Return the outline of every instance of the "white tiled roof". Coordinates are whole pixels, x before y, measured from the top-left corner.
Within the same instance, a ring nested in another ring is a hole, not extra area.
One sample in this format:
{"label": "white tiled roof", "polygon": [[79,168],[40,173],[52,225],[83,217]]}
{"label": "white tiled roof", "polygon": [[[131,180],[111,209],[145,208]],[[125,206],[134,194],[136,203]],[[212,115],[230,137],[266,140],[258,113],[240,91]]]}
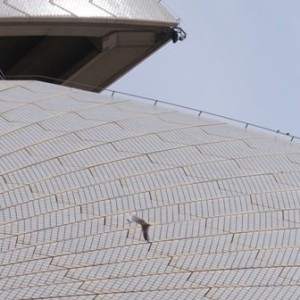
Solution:
{"label": "white tiled roof", "polygon": [[91,18],[94,22],[97,18],[101,22],[123,23],[124,22],[141,22],[166,23],[177,24],[176,20],[166,8],[161,4],[159,0],[82,0],[32,0],[28,1],[20,0],[0,0],[0,20],[5,21],[6,18],[17,18],[26,19],[45,18],[46,21],[48,18],[65,19],[65,20],[72,19],[86,19]]}
{"label": "white tiled roof", "polygon": [[[0,81],[0,209],[0,299],[86,299],[90,300],[111,299],[243,299],[300,299],[300,294],[300,145],[213,120],[174,111],[174,110],[34,81]],[[127,224],[126,218],[134,213],[151,223],[149,231],[150,243],[144,241],[139,226]]]}

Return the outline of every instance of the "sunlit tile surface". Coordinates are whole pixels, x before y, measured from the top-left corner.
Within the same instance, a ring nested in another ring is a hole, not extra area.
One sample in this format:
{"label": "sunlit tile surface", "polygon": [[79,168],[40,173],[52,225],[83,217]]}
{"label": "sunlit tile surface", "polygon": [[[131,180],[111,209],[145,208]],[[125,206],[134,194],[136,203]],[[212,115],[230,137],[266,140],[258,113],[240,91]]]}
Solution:
{"label": "sunlit tile surface", "polygon": [[[176,111],[171,107],[167,108],[37,82],[15,81],[0,81],[0,170],[0,299],[59,299],[63,300],[140,299],[300,299],[300,146],[295,142],[288,142],[238,127]],[[144,241],[139,226],[127,223],[126,218],[134,213],[152,224],[149,230],[150,244]]]}
{"label": "sunlit tile surface", "polygon": [[21,0],[0,0],[0,14],[1,18],[13,18],[44,17],[76,19],[77,18],[95,18],[105,20],[123,21],[142,21],[168,23],[176,23],[176,21],[166,8],[161,4],[159,0],[118,0],[114,1],[106,0],[30,0],[30,2]]}

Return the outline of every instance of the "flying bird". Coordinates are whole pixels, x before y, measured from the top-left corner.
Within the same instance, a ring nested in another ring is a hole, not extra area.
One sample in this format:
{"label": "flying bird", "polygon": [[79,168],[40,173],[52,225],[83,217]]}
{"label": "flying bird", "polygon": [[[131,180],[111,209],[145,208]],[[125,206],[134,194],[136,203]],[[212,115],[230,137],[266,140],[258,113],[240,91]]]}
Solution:
{"label": "flying bird", "polygon": [[129,223],[136,222],[136,223],[141,225],[142,229],[143,236],[146,241],[149,242],[150,242],[149,239],[148,231],[150,226],[150,224],[149,224],[142,219],[136,216],[130,216],[127,220]]}

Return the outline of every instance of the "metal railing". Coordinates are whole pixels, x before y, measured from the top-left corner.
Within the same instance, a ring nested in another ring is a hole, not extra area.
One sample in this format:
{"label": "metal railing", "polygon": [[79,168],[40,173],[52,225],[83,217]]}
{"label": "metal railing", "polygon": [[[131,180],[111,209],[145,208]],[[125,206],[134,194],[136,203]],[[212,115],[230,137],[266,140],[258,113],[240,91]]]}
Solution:
{"label": "metal railing", "polygon": [[283,132],[279,130],[275,130],[267,127],[244,121],[230,117],[210,112],[203,110],[201,110],[182,105],[156,99],[143,96],[141,96],[129,93],[108,89],[104,89],[104,91],[110,92],[112,97],[116,94],[144,100],[151,101],[156,105],[159,103],[169,106],[177,107],[178,108],[195,112],[200,116],[204,114],[222,119],[233,122],[241,124],[243,124],[246,129],[251,126],[251,127],[259,129],[264,131],[268,131],[273,133],[287,137],[292,141],[295,140],[299,140],[300,142],[300,137],[293,135],[288,132]]}
{"label": "metal railing", "polygon": [[[196,112],[200,116],[203,114],[236,123],[243,124],[244,128],[252,127],[261,130],[270,132],[279,135],[283,136],[288,138],[291,142],[295,140],[300,141],[300,137],[293,135],[288,132],[283,132],[279,130],[272,129],[267,127],[244,121],[234,118],[206,111],[193,108],[186,106],[148,97],[138,95],[130,93],[104,88],[103,88],[101,92],[108,92],[113,97],[115,94],[130,97],[136,99],[144,100],[153,102],[154,105],[161,104],[178,108],[190,111]],[[69,83],[78,86],[82,86],[83,89],[92,88],[98,88],[98,87],[86,84],[82,84],[77,82],[68,81],[41,75],[20,75],[22,76],[14,75],[5,76],[2,72],[0,79],[10,80],[11,79],[26,80],[26,78],[32,80],[39,80],[54,83],[67,85]]]}

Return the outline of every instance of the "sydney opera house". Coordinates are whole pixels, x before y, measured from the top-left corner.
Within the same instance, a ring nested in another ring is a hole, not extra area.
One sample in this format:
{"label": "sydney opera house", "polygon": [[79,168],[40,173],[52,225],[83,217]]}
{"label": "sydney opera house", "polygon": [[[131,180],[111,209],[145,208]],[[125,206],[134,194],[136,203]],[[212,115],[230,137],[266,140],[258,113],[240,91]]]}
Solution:
{"label": "sydney opera house", "polygon": [[[178,22],[159,0],[0,0],[0,65],[2,79],[0,83],[0,249],[0,299],[10,300],[21,299],[95,300],[140,299],[300,299],[300,147],[298,141],[234,124],[200,114],[182,111],[173,107],[100,92],[136,65],[167,43],[183,38]],[[144,240],[141,224],[126,221],[135,215],[151,225],[147,228],[149,241]]]}

